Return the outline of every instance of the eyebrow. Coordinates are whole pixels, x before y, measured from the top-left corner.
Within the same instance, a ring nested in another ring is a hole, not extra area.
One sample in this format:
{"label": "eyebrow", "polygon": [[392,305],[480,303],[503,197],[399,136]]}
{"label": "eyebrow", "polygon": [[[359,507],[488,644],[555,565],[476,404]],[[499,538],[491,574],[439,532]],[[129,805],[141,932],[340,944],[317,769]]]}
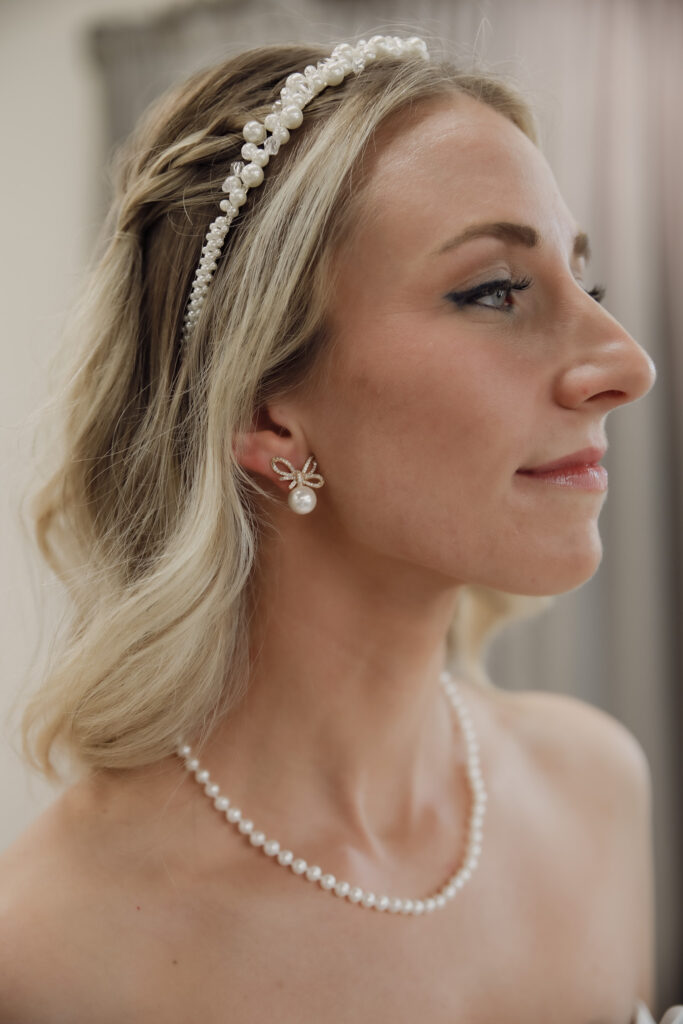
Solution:
{"label": "eyebrow", "polygon": [[[541,243],[541,235],[531,226],[509,222],[502,221],[472,225],[461,233],[445,242],[442,246],[429,255],[435,256],[443,254],[474,238],[485,237],[494,237],[510,243],[523,245],[528,248],[538,247]],[[588,236],[585,232],[581,231],[574,237],[573,248],[573,257],[583,257],[589,262],[591,254]]]}

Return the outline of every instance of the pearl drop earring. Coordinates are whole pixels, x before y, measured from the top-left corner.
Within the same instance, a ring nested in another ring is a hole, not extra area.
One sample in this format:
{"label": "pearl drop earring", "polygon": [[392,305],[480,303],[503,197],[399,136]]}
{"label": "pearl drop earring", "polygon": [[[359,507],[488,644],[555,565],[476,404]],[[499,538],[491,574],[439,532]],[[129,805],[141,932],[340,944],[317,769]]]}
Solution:
{"label": "pearl drop earring", "polygon": [[[291,481],[288,502],[291,509],[298,514],[308,514],[316,507],[317,498],[313,488],[321,488],[325,482],[321,474],[316,473],[317,464],[312,455],[309,456],[301,470],[297,470],[286,458],[279,456],[271,458],[271,467],[280,477]],[[281,469],[276,463],[281,463],[287,466],[286,470]]]}

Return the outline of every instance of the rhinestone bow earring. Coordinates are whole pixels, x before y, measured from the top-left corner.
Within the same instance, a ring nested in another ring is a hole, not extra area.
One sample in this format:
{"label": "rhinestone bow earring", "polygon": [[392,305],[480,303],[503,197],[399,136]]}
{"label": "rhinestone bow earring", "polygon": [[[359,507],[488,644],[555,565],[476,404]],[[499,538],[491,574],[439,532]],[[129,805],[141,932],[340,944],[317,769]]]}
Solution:
{"label": "rhinestone bow earring", "polygon": [[[301,470],[296,470],[286,457],[279,456],[271,458],[271,467],[280,477],[291,481],[288,502],[291,509],[298,514],[307,514],[315,508],[317,501],[317,496],[312,488],[321,488],[325,482],[321,474],[316,473],[317,464],[312,455],[309,456]],[[278,463],[284,464],[285,470],[279,467]]]}

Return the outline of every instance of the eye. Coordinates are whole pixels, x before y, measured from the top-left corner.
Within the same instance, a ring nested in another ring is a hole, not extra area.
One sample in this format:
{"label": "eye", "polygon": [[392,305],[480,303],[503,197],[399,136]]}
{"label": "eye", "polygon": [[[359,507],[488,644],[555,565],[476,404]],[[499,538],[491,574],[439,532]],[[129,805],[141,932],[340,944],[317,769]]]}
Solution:
{"label": "eye", "polygon": [[[513,307],[506,304],[513,291],[526,289],[533,283],[531,278],[526,278],[519,280],[514,280],[508,278],[494,280],[480,284],[471,289],[460,292],[451,292],[445,297],[461,308],[469,304],[485,308],[496,309],[508,311]],[[494,302],[483,302],[479,300],[489,297],[493,298]]]}
{"label": "eye", "polygon": [[[508,302],[513,291],[519,291],[527,289],[534,282],[529,277],[517,280],[508,279],[498,279],[483,283],[465,291],[448,293],[446,298],[460,308],[470,305],[509,312],[514,306]],[[604,298],[607,290],[603,285],[597,285],[586,292],[600,304]],[[483,298],[492,298],[494,302],[482,302]]]}

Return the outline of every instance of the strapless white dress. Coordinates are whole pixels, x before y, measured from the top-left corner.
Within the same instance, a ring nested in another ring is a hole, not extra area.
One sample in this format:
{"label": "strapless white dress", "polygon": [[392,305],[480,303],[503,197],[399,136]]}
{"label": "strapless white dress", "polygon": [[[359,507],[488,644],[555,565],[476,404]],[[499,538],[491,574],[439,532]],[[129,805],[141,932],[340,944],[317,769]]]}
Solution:
{"label": "strapless white dress", "polygon": [[[637,1003],[632,1020],[632,1024],[656,1024],[649,1009],[640,999]],[[677,1005],[669,1008],[661,1019],[660,1024],[683,1024],[683,1005]]]}

